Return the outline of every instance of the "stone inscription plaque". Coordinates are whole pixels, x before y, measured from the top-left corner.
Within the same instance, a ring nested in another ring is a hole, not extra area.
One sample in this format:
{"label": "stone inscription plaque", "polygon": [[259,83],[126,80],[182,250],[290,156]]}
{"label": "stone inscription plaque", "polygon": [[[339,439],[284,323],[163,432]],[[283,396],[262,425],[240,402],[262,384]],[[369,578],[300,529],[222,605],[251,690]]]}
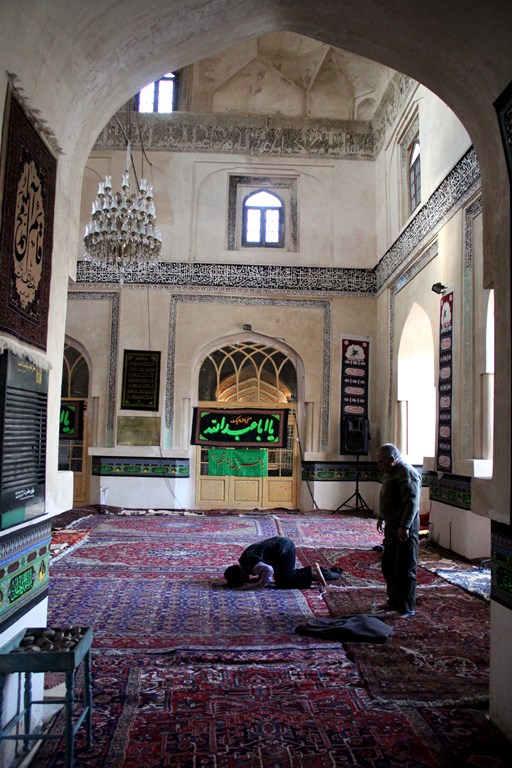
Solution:
{"label": "stone inscription plaque", "polygon": [[144,446],[148,446],[159,445],[160,439],[160,417],[133,417],[119,416],[117,423],[117,445]]}
{"label": "stone inscription plaque", "polygon": [[121,409],[157,411],[159,398],[160,364],[160,352],[125,350],[124,356]]}

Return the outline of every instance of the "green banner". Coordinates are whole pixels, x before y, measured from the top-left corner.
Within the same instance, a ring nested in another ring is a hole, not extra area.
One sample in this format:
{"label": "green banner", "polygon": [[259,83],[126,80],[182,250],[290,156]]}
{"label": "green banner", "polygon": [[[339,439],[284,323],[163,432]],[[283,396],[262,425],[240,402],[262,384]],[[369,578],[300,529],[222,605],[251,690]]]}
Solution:
{"label": "green banner", "polygon": [[208,467],[209,475],[214,476],[234,476],[259,477],[267,475],[268,461],[268,454],[266,450],[260,449],[210,449],[208,452]]}

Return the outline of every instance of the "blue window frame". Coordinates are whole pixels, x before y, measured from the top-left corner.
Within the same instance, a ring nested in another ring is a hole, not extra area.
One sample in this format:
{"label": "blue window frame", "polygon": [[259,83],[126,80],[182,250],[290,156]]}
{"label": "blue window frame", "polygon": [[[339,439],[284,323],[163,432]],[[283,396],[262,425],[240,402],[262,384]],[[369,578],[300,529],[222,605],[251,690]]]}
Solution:
{"label": "blue window frame", "polygon": [[144,87],[139,93],[136,98],[137,111],[144,112],[169,113],[177,110],[178,102],[178,95],[179,73],[167,73],[157,80]]}
{"label": "blue window frame", "polygon": [[281,198],[265,189],[260,189],[246,196],[243,202],[242,233],[242,246],[247,247],[284,247],[284,203]]}

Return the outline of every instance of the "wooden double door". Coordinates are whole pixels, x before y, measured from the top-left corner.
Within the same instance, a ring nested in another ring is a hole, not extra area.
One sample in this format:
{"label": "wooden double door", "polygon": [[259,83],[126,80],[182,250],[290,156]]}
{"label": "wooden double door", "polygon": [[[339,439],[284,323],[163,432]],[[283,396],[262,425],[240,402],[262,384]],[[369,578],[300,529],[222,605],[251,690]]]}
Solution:
{"label": "wooden double door", "polygon": [[[270,448],[260,449],[267,452],[265,459],[265,474],[250,477],[234,472],[211,475],[211,447],[197,447],[198,455],[196,481],[196,505],[205,508],[231,508],[244,510],[282,508],[295,510],[298,506],[298,483],[300,468],[300,459],[296,437],[297,432],[295,411],[289,408],[286,446],[280,449]],[[224,452],[235,451],[239,449],[224,448]],[[232,461],[232,466],[236,465],[236,461]]]}

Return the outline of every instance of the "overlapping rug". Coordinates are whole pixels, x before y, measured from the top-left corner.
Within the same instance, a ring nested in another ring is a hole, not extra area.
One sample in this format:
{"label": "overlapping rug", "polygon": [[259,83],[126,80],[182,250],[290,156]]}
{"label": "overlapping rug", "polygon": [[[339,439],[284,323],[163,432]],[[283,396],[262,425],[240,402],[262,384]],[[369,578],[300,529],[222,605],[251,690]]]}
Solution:
{"label": "overlapping rug", "polygon": [[[375,701],[392,701],[407,706],[416,704],[443,705],[486,704],[488,698],[489,676],[489,639],[490,625],[488,604],[474,597],[463,590],[446,584],[419,588],[416,613],[414,619],[403,619],[395,613],[380,614],[394,629],[391,640],[382,646],[369,648],[361,644],[347,644],[347,652],[354,661]],[[371,613],[386,601],[385,589],[328,589],[325,599],[333,615],[341,616],[357,613]]]}
{"label": "overlapping rug", "polygon": [[[131,652],[96,654],[93,667],[95,711],[94,741],[91,750],[85,749],[82,730],[77,735],[76,767],[81,768],[306,768],[328,768],[350,766],[361,768],[434,768],[473,765],[506,767],[504,747],[480,710],[461,709],[400,708],[393,705],[375,705],[343,655],[332,650],[247,662],[229,659],[218,662],[164,656],[149,656]],[[48,742],[36,759],[33,768],[63,768],[63,756]]]}
{"label": "overlapping rug", "polygon": [[[380,614],[395,630],[385,645],[347,644],[299,636],[294,629],[307,619],[373,611],[385,598],[373,522],[341,516],[179,516],[100,516],[88,517],[89,536],[51,565],[49,625],[79,624],[93,627],[94,742],[91,751],[85,748],[83,728],[77,734],[75,768],[333,768],[355,766],[359,768],[434,768],[469,765],[505,768],[511,750],[488,722],[485,708],[488,683],[488,603],[421,567],[417,616],[407,621]],[[223,587],[222,572],[250,542],[276,534],[289,535],[297,544],[299,562],[343,566],[343,578],[322,595],[319,590],[243,592]],[[31,768],[63,768],[63,742],[46,741]]]}

